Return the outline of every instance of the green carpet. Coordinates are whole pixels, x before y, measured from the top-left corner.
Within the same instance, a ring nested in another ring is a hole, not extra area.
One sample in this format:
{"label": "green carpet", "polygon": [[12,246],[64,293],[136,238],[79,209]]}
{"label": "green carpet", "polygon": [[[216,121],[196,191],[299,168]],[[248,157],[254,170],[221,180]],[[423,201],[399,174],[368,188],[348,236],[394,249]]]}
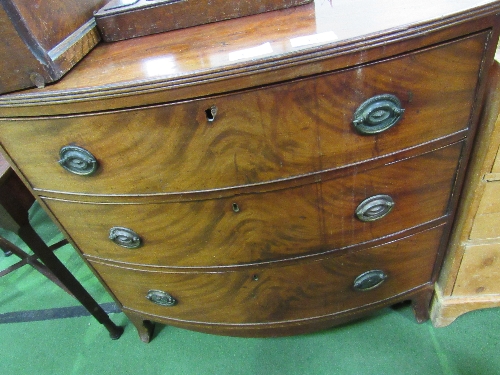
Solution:
{"label": "green carpet", "polygon": [[[159,326],[151,343],[145,344],[140,341],[135,330],[122,313],[110,314],[112,321],[126,327],[123,336],[117,341],[110,340],[107,331],[90,316],[19,323],[0,324],[1,349],[0,375],[34,374],[41,375],[153,374],[250,374],[254,375],[335,374],[422,374],[437,375],[442,374],[479,375],[500,374],[500,308],[471,312],[460,317],[448,327],[434,329],[431,323],[417,324],[409,306],[396,309],[384,309],[369,319],[312,334],[284,338],[250,339],[217,336],[193,332],[166,326]],[[50,309],[77,306],[78,302],[30,267],[26,266],[0,279],[0,315],[18,311]],[[100,304],[112,301],[73,249],[68,245],[55,252]],[[61,239],[61,235],[36,204],[32,210],[32,221],[37,230],[49,244]],[[5,268],[13,259],[9,258],[0,259],[0,269]]]}

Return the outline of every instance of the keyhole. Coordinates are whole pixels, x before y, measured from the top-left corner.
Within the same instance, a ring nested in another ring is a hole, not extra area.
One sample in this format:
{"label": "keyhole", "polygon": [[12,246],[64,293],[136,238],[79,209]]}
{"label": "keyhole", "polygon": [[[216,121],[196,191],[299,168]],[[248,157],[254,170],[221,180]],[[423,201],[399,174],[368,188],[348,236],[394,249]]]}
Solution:
{"label": "keyhole", "polygon": [[211,106],[211,107],[205,110],[205,114],[206,114],[207,121],[212,122],[215,120],[215,117],[217,113],[218,108],[214,105]]}
{"label": "keyhole", "polygon": [[237,203],[233,203],[232,206],[232,210],[236,213],[240,212],[240,208],[238,204]]}

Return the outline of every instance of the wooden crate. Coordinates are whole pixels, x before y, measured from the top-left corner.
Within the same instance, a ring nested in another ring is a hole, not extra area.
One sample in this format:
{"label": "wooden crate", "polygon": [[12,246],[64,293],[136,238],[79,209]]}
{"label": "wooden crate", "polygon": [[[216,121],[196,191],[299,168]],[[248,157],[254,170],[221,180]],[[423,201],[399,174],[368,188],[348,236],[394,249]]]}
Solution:
{"label": "wooden crate", "polygon": [[0,48],[0,93],[4,93],[35,86],[43,87],[48,83],[58,80],[91,50],[100,40],[93,16],[93,12],[97,10],[105,4],[107,0],[1,0],[0,5],[0,35],[1,39]]}
{"label": "wooden crate", "polygon": [[500,64],[495,62],[489,78],[489,90],[478,139],[469,171],[462,201],[452,235],[446,260],[436,288],[431,314],[431,318],[435,326],[439,327],[448,325],[461,315],[473,310],[500,306],[500,155]]}

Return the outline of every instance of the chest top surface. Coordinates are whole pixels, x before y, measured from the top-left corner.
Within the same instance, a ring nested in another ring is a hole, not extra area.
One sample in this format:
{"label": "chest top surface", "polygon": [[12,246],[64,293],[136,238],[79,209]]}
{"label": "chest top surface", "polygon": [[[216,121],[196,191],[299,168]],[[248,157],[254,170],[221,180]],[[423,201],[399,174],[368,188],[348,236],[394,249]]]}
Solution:
{"label": "chest top surface", "polygon": [[[160,103],[286,80],[351,66],[400,53],[460,35],[438,35],[435,40],[428,36],[450,25],[460,25],[500,11],[500,2],[471,0],[447,1],[424,0],[417,2],[410,0],[328,0],[317,0],[313,3],[288,9],[113,43],[102,43],[60,81],[43,89],[32,89],[0,96],[0,116],[11,117],[82,112]],[[409,46],[391,47],[394,43],[426,36],[428,41]],[[73,103],[72,108],[63,109],[57,108],[63,103]],[[181,92],[194,86],[203,87],[196,90]],[[93,102],[92,108],[85,104],[79,106],[74,103],[84,103]],[[325,60],[336,58],[335,63],[325,64]],[[480,25],[476,25],[476,30],[469,28],[469,32],[480,31]],[[155,96],[159,91],[163,93],[161,97]]]}

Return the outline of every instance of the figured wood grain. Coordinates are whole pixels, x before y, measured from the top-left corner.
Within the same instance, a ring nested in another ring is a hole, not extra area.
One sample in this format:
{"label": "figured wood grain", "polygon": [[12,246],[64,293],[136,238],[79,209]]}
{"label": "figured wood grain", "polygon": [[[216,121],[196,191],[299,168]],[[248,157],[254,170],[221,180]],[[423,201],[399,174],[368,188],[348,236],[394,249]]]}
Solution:
{"label": "figured wood grain", "polygon": [[[428,310],[429,300],[433,292],[431,283],[428,283],[383,300],[362,306],[355,309],[345,310],[322,316],[300,320],[277,322],[270,324],[220,324],[183,321],[162,316],[140,312],[124,307],[122,312],[136,325],[141,340],[146,343],[150,342],[153,336],[149,327],[152,321],[166,325],[174,325],[180,328],[213,334],[244,337],[273,337],[305,334],[331,328],[337,326],[344,325],[373,316],[374,312],[388,306],[411,301],[414,312],[420,323],[428,320]],[[374,346],[378,343],[378,338],[373,337]]]}
{"label": "figured wood grain", "polygon": [[[148,272],[108,266],[98,262],[92,262],[93,267],[103,276],[126,308],[169,318],[174,321],[219,324],[265,325],[318,317],[375,303],[425,284],[430,279],[436,254],[425,250],[438,245],[443,228],[436,228],[399,241],[362,251],[311,262],[299,262],[293,265],[267,268],[247,267],[238,271],[201,273]],[[387,275],[386,281],[373,290],[360,292],[353,289],[353,282],[358,275],[373,269],[383,270]],[[178,300],[178,305],[171,307],[158,306],[147,300],[145,296],[151,288],[168,292]]]}
{"label": "figured wood grain", "polygon": [[[221,199],[191,202],[156,204],[95,204],[75,203],[46,199],[46,203],[81,250],[87,255],[120,262],[178,267],[222,266],[287,259],[291,257],[316,254],[368,241],[417,226],[446,215],[462,145],[459,143],[434,152],[361,173],[321,183],[268,193],[243,195]],[[374,222],[361,222],[354,214],[356,207],[365,199],[376,194],[389,194],[395,202],[395,207],[386,217]],[[108,239],[110,229],[116,226],[132,229],[142,238],[143,246],[133,250],[122,248]],[[233,212],[233,202],[238,205],[239,212]]]}
{"label": "figured wood grain", "polygon": [[[469,124],[482,55],[487,35],[483,33],[461,40],[391,60],[356,69],[240,93],[149,108],[88,115],[14,121],[0,120],[0,140],[36,189],[91,194],[137,194],[204,190],[272,181],[339,167],[389,154],[466,129]],[[405,110],[402,121],[381,135],[361,136],[352,125],[353,115],[360,104],[374,95],[392,93],[400,99]],[[69,144],[75,144],[91,152],[101,164],[98,173],[89,177],[73,176],[58,165],[59,149]],[[208,122],[205,111],[215,104],[218,109],[214,122]],[[27,139],[26,130],[34,135]],[[33,152],[25,153],[27,147]]]}

